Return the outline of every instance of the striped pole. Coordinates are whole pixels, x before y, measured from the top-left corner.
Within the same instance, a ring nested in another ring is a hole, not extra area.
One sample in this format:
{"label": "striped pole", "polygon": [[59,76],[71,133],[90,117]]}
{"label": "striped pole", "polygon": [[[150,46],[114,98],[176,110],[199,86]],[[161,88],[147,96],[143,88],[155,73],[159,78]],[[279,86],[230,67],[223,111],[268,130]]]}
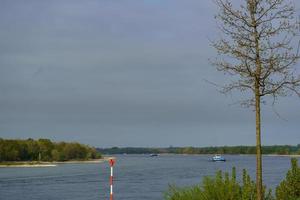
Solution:
{"label": "striped pole", "polygon": [[114,159],[110,159],[109,162],[111,171],[110,180],[110,200],[113,200],[113,167],[115,163],[115,160]]}

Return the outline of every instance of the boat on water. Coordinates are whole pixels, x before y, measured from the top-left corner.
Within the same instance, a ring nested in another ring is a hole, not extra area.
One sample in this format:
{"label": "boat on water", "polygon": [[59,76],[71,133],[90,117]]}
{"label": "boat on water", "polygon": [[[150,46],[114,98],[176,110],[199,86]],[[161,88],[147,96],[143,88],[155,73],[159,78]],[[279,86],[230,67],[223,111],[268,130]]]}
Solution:
{"label": "boat on water", "polygon": [[220,155],[215,155],[214,157],[213,155],[212,161],[216,162],[219,161],[225,162],[227,160],[225,158]]}
{"label": "boat on water", "polygon": [[157,154],[154,153],[150,154],[150,157],[157,157],[159,155]]}

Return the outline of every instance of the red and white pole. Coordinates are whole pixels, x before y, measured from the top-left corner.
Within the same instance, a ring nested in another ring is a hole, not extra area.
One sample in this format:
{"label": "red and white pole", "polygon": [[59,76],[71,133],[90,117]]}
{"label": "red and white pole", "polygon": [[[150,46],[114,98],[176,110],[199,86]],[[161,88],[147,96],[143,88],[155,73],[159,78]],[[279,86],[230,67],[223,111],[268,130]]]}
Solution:
{"label": "red and white pole", "polygon": [[114,159],[110,159],[109,162],[111,171],[110,180],[110,200],[113,200],[113,167],[115,163],[115,160]]}

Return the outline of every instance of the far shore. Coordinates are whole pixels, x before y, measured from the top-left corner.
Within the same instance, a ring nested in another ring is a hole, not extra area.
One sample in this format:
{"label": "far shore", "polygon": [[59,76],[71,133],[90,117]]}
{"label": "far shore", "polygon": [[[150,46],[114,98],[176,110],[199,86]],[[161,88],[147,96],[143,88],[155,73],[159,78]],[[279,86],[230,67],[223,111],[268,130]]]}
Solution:
{"label": "far shore", "polygon": [[[189,154],[183,153],[179,154],[175,153],[156,153],[161,156],[168,155],[174,155],[191,156],[213,156],[221,153],[209,154]],[[300,158],[300,154],[291,154],[287,155],[279,154],[262,154],[262,156],[285,157],[291,157]],[[257,154],[228,154],[224,153],[226,154],[220,154],[225,156],[229,155],[242,156],[254,156]],[[151,153],[148,153],[138,154],[140,153],[136,154],[124,154],[127,155],[147,155]],[[113,154],[106,154],[109,155],[115,155]],[[123,155],[121,154],[114,154],[117,155]]]}
{"label": "far shore", "polygon": [[104,157],[100,159],[84,160],[79,160],[61,161],[46,162],[42,161],[13,161],[0,163],[0,168],[9,168],[13,167],[18,168],[29,168],[48,167],[55,167],[60,164],[92,164],[101,163],[107,161],[111,159],[114,159],[114,157]]}
{"label": "far shore", "polygon": [[[262,156],[267,156],[282,157],[293,157],[300,158],[300,154],[292,154],[288,155],[276,154],[262,154]],[[207,155],[212,156],[220,153],[212,154],[178,154],[166,153],[162,153],[158,155],[195,155],[195,156],[199,155],[203,156]],[[220,154],[223,155],[230,155],[245,156],[254,156],[257,154],[228,154],[224,153],[226,154]]]}
{"label": "far shore", "polygon": [[[274,156],[287,157],[296,157],[296,158],[300,157],[300,155],[298,154],[285,155],[277,154],[264,154],[262,155],[269,156]],[[252,154],[255,155],[257,154]]]}

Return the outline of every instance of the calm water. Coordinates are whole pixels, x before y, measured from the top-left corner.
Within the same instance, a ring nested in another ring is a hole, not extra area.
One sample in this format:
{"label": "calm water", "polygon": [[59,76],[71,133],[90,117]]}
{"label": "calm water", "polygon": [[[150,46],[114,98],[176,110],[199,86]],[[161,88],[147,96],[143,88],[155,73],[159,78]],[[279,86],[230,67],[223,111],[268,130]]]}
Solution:
{"label": "calm water", "polygon": [[[225,156],[229,160],[224,163],[207,162],[210,156],[200,156],[164,155],[157,157],[150,157],[146,155],[118,155],[115,169],[115,183],[114,191],[116,200],[157,200],[162,199],[163,193],[168,187],[169,183],[181,186],[186,185],[196,184],[200,182],[202,177],[206,175],[213,175],[217,169],[230,171],[232,167],[236,165],[238,176],[245,167],[254,178],[255,171],[255,156]],[[109,189],[109,167],[108,163],[101,163],[99,164],[62,164],[57,167],[43,168],[0,168],[0,200],[41,200],[97,200],[108,199]],[[268,185],[272,187],[278,184],[285,175],[290,166],[290,158],[286,157],[264,157],[264,182]]]}

